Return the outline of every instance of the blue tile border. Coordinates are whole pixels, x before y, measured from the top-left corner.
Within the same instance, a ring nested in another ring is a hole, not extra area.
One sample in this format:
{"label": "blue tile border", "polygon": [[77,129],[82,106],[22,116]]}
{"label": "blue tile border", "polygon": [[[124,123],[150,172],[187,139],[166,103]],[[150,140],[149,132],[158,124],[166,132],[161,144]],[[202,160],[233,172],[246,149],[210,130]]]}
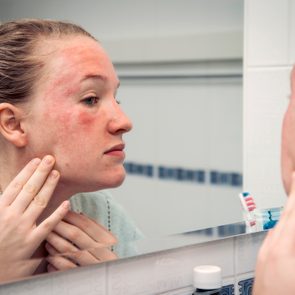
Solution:
{"label": "blue tile border", "polygon": [[213,186],[221,186],[242,187],[243,181],[243,177],[241,173],[237,172],[228,172],[215,170],[211,170],[207,171],[203,169],[189,169],[182,167],[170,167],[163,165],[158,166],[151,164],[144,164],[133,162],[125,162],[124,165],[127,174],[141,176],[151,178],[155,177],[161,180],[166,181],[171,181],[188,182],[201,185],[204,184],[209,184]]}
{"label": "blue tile border", "polygon": [[141,164],[132,162],[125,162],[124,165],[125,169],[128,174],[140,175],[148,177],[153,177],[154,175],[154,169],[153,165],[148,164],[146,165]]}
{"label": "blue tile border", "polygon": [[255,278],[251,278],[243,280],[242,280],[238,282],[239,288],[239,295],[250,295],[252,294],[252,290],[254,279]]}
{"label": "blue tile border", "polygon": [[222,295],[234,295],[234,286],[232,283],[231,285],[227,285],[222,287],[222,289],[220,293]]}

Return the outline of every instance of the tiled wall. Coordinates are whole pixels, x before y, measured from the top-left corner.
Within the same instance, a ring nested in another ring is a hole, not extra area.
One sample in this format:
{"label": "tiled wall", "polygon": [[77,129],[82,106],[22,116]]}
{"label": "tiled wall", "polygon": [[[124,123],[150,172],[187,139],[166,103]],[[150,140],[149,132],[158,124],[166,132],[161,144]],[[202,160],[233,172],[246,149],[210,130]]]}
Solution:
{"label": "tiled wall", "polygon": [[[249,189],[257,197],[258,205],[263,206],[273,205],[278,202],[280,206],[284,199],[284,194],[281,186],[279,157],[280,127],[284,110],[287,103],[287,98],[290,92],[289,79],[291,64],[295,62],[295,0],[245,0],[245,60],[244,109],[244,175],[245,189]],[[0,286],[0,294],[11,295],[23,294],[38,295],[69,294],[74,295],[83,294],[96,295],[105,294],[109,295],[122,294],[146,294],[187,295],[192,293],[192,282],[191,271],[194,266],[200,264],[216,264],[221,266],[223,270],[225,288],[223,294],[251,294],[252,281],[256,255],[259,247],[264,237],[264,233],[257,233],[204,244],[197,245],[119,261],[109,264],[92,266],[58,274],[41,277],[37,279]]]}
{"label": "tiled wall", "polygon": [[187,295],[192,294],[193,290],[192,281],[192,270],[194,266],[204,264],[213,264],[222,266],[224,282],[223,294],[240,294],[244,295],[251,294],[253,272],[257,251],[264,236],[263,232],[258,234],[248,235],[221,240],[217,242],[184,247],[179,249],[166,251],[155,254],[147,255],[136,258],[131,258],[107,264],[91,266],[57,274],[43,276],[34,279],[7,285],[0,287],[0,294],[11,295],[35,295],[39,294],[46,295],[62,294],[77,295],[83,294],[92,295],[139,295],[161,294],[172,295]]}

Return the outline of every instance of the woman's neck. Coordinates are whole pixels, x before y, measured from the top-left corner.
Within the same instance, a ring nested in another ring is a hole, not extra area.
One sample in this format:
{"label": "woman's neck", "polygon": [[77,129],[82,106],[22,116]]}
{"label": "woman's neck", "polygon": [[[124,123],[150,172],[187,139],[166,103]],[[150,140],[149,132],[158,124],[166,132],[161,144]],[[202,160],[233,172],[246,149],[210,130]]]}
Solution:
{"label": "woman's neck", "polygon": [[69,200],[76,192],[71,189],[67,188],[71,186],[67,186],[61,183],[62,184],[58,184],[46,207],[42,213],[39,217],[37,221],[37,224],[39,224],[53,213],[65,200]]}

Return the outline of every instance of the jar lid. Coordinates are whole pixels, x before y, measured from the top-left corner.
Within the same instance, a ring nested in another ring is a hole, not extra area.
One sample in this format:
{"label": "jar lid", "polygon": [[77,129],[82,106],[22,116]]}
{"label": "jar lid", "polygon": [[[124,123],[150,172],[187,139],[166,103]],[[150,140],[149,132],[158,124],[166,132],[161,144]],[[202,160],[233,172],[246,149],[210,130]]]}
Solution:
{"label": "jar lid", "polygon": [[193,273],[194,287],[200,289],[208,290],[213,289],[217,289],[222,287],[221,269],[219,266],[209,265],[200,265],[202,266],[197,266],[193,269]]}

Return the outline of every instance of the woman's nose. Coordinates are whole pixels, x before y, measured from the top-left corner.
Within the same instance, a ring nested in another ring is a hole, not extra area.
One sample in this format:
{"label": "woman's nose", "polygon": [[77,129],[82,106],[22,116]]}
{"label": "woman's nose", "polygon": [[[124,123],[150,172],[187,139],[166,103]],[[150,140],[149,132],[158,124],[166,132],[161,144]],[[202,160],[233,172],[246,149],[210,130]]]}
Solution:
{"label": "woman's nose", "polygon": [[109,125],[110,132],[115,134],[120,133],[124,133],[129,132],[132,128],[132,123],[128,116],[122,111],[121,107],[117,104],[116,106],[116,110],[114,113]]}

